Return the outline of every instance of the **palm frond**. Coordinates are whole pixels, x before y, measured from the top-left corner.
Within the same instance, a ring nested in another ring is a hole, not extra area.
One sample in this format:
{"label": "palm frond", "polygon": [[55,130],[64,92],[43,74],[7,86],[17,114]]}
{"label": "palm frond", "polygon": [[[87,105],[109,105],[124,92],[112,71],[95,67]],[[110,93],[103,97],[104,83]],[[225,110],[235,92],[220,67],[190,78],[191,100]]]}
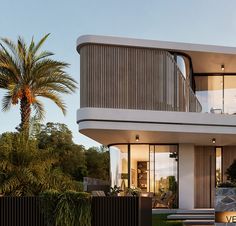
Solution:
{"label": "palm frond", "polygon": [[39,94],[36,95],[39,96],[40,96],[48,99],[54,102],[62,111],[65,116],[66,113],[66,106],[64,102],[62,100],[60,96],[61,95],[59,95],[54,92],[50,92],[46,91],[44,92],[43,92]]}
{"label": "palm frond", "polygon": [[50,34],[49,32],[48,34],[47,34],[39,41],[37,45],[36,44],[32,51],[32,53],[34,56],[46,40]]}
{"label": "palm frond", "polygon": [[37,120],[41,120],[43,119],[45,114],[45,110],[43,104],[40,100],[36,99],[34,103],[32,104],[33,108],[35,111],[35,116]]}
{"label": "palm frond", "polygon": [[8,85],[11,81],[10,74],[7,73],[9,72],[5,70],[3,73],[1,69],[0,70],[0,88],[5,89],[9,88],[8,87]]}
{"label": "palm frond", "polygon": [[34,38],[35,37],[32,37],[31,42],[29,46],[28,52],[32,52],[33,48],[35,47]]}
{"label": "palm frond", "polygon": [[13,43],[10,39],[6,38],[1,38],[2,42],[6,44],[9,49],[10,49],[16,59],[18,56],[18,52],[17,47],[14,42]]}
{"label": "palm frond", "polygon": [[1,43],[0,44],[1,47],[0,52],[0,70],[5,71],[11,72],[12,78],[16,82],[18,81],[21,74],[20,67],[17,61],[17,58],[13,57]]}
{"label": "palm frond", "polygon": [[14,175],[12,176],[6,180],[1,184],[0,185],[0,193],[12,194],[10,193],[15,190],[20,184],[20,182],[17,177],[18,176]]}
{"label": "palm frond", "polygon": [[27,52],[27,47],[25,42],[23,38],[22,37],[18,37],[18,42],[17,47],[18,51],[18,55],[22,62],[23,64],[26,60]]}
{"label": "palm frond", "polygon": [[34,60],[35,64],[36,62],[48,57],[52,56],[55,54],[53,53],[48,51],[44,51],[39,54],[40,55],[35,56]]}
{"label": "palm frond", "polygon": [[7,94],[3,96],[2,101],[2,111],[8,111],[11,107],[12,101],[12,97],[8,91]]}

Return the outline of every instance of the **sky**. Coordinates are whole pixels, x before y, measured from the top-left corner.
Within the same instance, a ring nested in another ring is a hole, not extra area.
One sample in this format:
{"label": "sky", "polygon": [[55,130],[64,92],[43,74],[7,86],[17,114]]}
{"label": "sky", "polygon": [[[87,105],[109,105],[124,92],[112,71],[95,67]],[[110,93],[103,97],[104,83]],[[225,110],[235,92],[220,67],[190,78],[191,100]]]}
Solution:
{"label": "sky", "polygon": [[[66,71],[79,83],[79,55],[76,51],[76,40],[79,36],[87,34],[117,36],[169,41],[232,46],[236,47],[236,0],[139,0],[29,0],[0,0],[0,37],[6,37],[16,41],[18,36],[23,36],[28,43],[34,35],[35,42],[47,33],[51,34],[43,48],[54,52],[56,60],[63,60],[71,65]],[[79,94],[79,87],[76,93],[68,96],[63,96],[68,108],[67,116],[63,116],[59,109],[50,101],[44,100],[47,111],[44,122],[54,122],[65,123],[73,133],[73,138],[76,143],[84,145],[85,147],[98,146],[99,144],[79,133],[76,121],[76,110],[80,107]],[[20,117],[19,108],[14,106],[9,112],[4,112],[0,111],[0,133],[7,131],[13,131],[20,121]],[[0,89],[0,100],[5,91]]]}

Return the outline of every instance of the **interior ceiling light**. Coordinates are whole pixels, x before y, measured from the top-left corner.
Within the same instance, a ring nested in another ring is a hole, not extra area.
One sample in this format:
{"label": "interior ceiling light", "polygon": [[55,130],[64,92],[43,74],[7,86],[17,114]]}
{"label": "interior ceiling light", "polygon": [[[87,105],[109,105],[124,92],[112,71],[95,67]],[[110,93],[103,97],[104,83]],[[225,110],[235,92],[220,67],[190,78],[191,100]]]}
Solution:
{"label": "interior ceiling light", "polygon": [[213,145],[214,144],[216,143],[216,139],[214,137],[212,140]]}
{"label": "interior ceiling light", "polygon": [[139,140],[139,135],[136,135],[135,139],[137,143]]}
{"label": "interior ceiling light", "polygon": [[221,70],[224,71],[225,69],[225,67],[223,63],[221,66]]}

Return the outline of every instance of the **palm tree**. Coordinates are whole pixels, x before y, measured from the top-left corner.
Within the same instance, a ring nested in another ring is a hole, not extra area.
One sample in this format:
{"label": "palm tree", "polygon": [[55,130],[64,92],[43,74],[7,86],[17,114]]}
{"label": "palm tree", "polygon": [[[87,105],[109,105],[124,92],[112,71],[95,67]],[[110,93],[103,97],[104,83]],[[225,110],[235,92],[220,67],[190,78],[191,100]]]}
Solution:
{"label": "palm tree", "polygon": [[20,103],[21,123],[19,129],[22,130],[28,131],[30,117],[34,109],[35,115],[38,119],[42,119],[44,117],[45,109],[38,97],[43,97],[52,100],[62,111],[64,115],[66,112],[66,106],[61,97],[60,94],[64,94],[73,93],[76,88],[76,81],[64,71],[66,67],[69,67],[67,63],[58,61],[51,59],[53,53],[46,51],[40,51],[40,49],[50,34],[46,34],[38,43],[35,43],[33,37],[29,46],[26,43],[21,37],[19,37],[16,44],[12,41],[6,38],[1,39],[2,43],[0,43],[0,88],[6,90],[6,93],[3,98],[2,103],[2,110],[5,111],[9,110],[11,106]]}

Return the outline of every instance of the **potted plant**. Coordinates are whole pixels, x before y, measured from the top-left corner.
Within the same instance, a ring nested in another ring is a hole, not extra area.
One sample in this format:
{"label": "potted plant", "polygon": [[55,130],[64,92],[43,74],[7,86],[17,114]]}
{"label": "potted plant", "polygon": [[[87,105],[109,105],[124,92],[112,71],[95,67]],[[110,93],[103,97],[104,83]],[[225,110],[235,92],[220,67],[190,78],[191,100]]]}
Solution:
{"label": "potted plant", "polygon": [[114,187],[110,187],[110,192],[107,194],[110,196],[114,196],[112,197],[117,196],[118,196],[119,193],[123,191],[119,186],[115,185]]}
{"label": "potted plant", "polygon": [[132,188],[127,188],[126,193],[127,196],[140,196],[141,190],[140,188],[134,187]]}

